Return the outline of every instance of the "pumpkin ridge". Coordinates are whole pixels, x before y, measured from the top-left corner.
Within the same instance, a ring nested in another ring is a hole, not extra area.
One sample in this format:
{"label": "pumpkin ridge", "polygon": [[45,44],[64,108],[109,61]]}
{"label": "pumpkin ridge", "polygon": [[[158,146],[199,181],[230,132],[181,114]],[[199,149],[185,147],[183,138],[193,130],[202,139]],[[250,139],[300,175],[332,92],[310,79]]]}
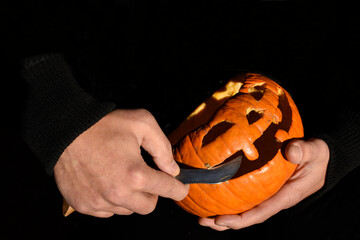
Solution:
{"label": "pumpkin ridge", "polygon": [[[198,160],[199,165],[194,164],[190,165],[188,161],[184,161],[185,157],[183,151],[178,147],[180,157],[182,158],[182,163],[192,167],[196,167],[203,168],[204,164],[203,160],[200,157],[196,151],[195,147],[194,147],[193,143],[190,138],[189,135],[186,135],[183,139],[187,138],[187,142],[191,143],[192,151],[195,151],[191,155],[197,157],[197,162]],[[184,142],[182,141],[178,143],[180,144]],[[201,162],[201,166],[200,164]]]}
{"label": "pumpkin ridge", "polygon": [[[205,187],[206,189],[206,184],[194,184],[194,187],[196,187],[202,191],[204,195],[207,195],[207,197],[217,204],[219,207],[220,205],[219,209],[223,209],[232,210],[226,206],[219,201],[219,200],[215,198],[217,197],[210,196],[211,192],[209,193],[204,190]],[[209,204],[205,205],[208,206],[210,206],[214,207],[213,205]],[[219,215],[217,214],[215,213],[215,215]],[[194,201],[195,203],[197,202],[195,201]],[[215,185],[217,185],[216,183]],[[206,207],[205,209],[207,209]]]}
{"label": "pumpkin ridge", "polygon": [[186,198],[186,199],[191,201],[194,205],[197,205],[195,206],[203,211],[205,211],[211,214],[212,215],[216,215],[216,213],[212,211],[207,209],[207,208],[204,207],[206,206],[199,205],[189,194]]}
{"label": "pumpkin ridge", "polygon": [[[243,204],[240,205],[252,205],[251,202],[248,201],[241,196],[238,191],[234,191],[232,188],[230,191],[229,186],[230,186],[229,182],[223,185],[230,193],[238,198],[238,200],[240,200]],[[236,210],[239,208],[237,205],[237,208],[235,209],[234,207],[234,210]],[[238,205],[240,204],[236,204]]]}
{"label": "pumpkin ridge", "polygon": [[205,167],[204,167],[206,163],[201,157],[200,155],[199,157],[198,150],[194,145],[193,141],[190,139],[191,146],[195,152],[197,154],[195,154],[197,157],[199,161],[200,162],[201,162],[203,166],[200,168],[207,168]]}
{"label": "pumpkin ridge", "polygon": [[[245,187],[251,185],[253,186],[258,184],[253,180],[252,173],[250,172],[240,177],[242,178],[233,179],[233,181],[229,181],[229,187],[233,188],[235,186],[239,186],[236,188],[232,189],[232,191],[236,192],[237,195],[240,195],[239,199],[240,199],[246,204],[243,204],[236,207],[238,208],[237,213],[239,213],[245,211],[259,204],[258,195],[258,189],[257,187],[255,191],[254,188],[252,191],[244,193],[244,189],[241,188],[241,186]],[[254,171],[255,172],[259,171],[259,169]]]}

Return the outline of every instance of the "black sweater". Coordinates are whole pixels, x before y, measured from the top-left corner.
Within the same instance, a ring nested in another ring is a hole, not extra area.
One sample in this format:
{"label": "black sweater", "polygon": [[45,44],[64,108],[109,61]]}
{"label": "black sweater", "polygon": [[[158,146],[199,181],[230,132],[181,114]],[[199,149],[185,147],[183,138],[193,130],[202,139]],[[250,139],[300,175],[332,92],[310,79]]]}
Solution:
{"label": "black sweater", "polygon": [[15,59],[25,59],[21,74],[28,84],[27,98],[23,122],[24,138],[41,161],[48,174],[52,174],[55,163],[66,147],[80,134],[117,106],[121,108],[145,107],[153,113],[166,133],[171,130],[196,106],[206,97],[240,69],[257,70],[276,77],[293,96],[303,118],[306,137],[319,137],[327,142],[331,154],[324,188],[319,192],[319,196],[330,189],[349,172],[360,165],[360,115],[354,87],[357,83],[352,54],[357,54],[356,37],[341,26],[348,23],[341,13],[345,10],[329,3],[326,11],[316,6],[262,3],[255,6],[218,6],[214,5],[195,7],[160,5],[149,6],[145,3],[131,5],[116,3],[112,6],[105,6],[96,1],[84,6],[36,6],[29,11],[17,12],[19,16],[23,14],[34,22],[20,24],[18,19],[13,25],[20,29],[11,45],[17,54]]}
{"label": "black sweater", "polygon": [[69,67],[61,55],[45,55],[25,60],[23,75],[28,83],[28,97],[26,104],[24,116],[23,135],[30,147],[37,155],[39,159],[42,163],[47,173],[52,175],[55,164],[64,150],[77,136],[90,127],[115,108],[115,104],[102,102],[95,99],[83,90],[77,83]]}

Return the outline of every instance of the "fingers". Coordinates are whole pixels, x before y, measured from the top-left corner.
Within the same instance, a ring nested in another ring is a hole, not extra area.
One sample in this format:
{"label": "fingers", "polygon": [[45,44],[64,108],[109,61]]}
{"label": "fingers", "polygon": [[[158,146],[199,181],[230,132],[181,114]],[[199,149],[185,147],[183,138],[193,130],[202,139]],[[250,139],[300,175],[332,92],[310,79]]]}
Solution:
{"label": "fingers", "polygon": [[[101,211],[98,211],[94,212],[90,213],[92,214],[87,214],[89,215],[100,218],[108,218],[114,215],[114,213]],[[84,214],[86,214],[85,212]]]}
{"label": "fingers", "polygon": [[108,208],[106,208],[106,211],[113,212],[116,214],[121,215],[129,215],[135,212],[139,214],[144,215],[151,213],[155,208],[157,203],[158,197],[155,195],[140,192],[136,192],[131,194],[131,197],[121,198],[114,198],[110,199],[109,203],[110,203]]}
{"label": "fingers", "polygon": [[210,227],[216,230],[222,231],[228,229],[239,229],[248,227],[257,224],[261,223],[265,221],[288,206],[289,206],[289,202],[285,198],[281,196],[276,196],[278,197],[273,197],[265,201],[259,205],[254,208],[247,211],[239,215],[227,215],[219,216],[214,219],[210,219],[206,218],[202,219],[199,219],[199,224],[201,225]]}
{"label": "fingers", "polygon": [[[154,210],[159,196],[170,198],[176,201],[182,200],[187,195],[189,188],[174,178],[180,171],[179,167],[173,158],[172,149],[170,143],[152,115],[147,110],[136,110],[135,124],[131,127],[135,134],[139,145],[143,147],[151,156],[161,171],[156,170],[148,166],[141,158],[141,156],[133,156],[132,163],[122,176],[126,186],[129,186],[128,191],[124,191],[124,187],[117,189],[113,189],[113,193],[105,197],[112,205],[108,211],[123,215],[125,208],[125,213],[135,212],[141,214],[148,214]],[[114,211],[114,206],[121,206],[118,211]]]}
{"label": "fingers", "polygon": [[173,177],[161,171],[156,170],[144,164],[141,168],[136,169],[130,176],[132,186],[140,192],[143,192],[164,197],[166,198],[170,198],[176,201],[179,201],[185,198],[189,190],[189,186],[182,183]]}
{"label": "fingers", "polygon": [[215,224],[223,227],[227,227],[233,229],[239,229],[247,227],[264,222],[265,221],[285,208],[286,203],[282,202],[284,201],[279,202],[279,200],[284,200],[279,198],[273,198],[266,201],[254,208],[250,210],[239,215],[226,215],[218,217],[215,221]]}
{"label": "fingers", "polygon": [[215,218],[199,218],[199,224],[202,226],[209,227],[215,230],[220,231],[228,230],[229,228],[229,227],[217,225],[215,222]]}
{"label": "fingers", "polygon": [[134,213],[134,211],[132,211],[123,207],[115,206],[113,207],[108,211],[117,215],[130,215]]}
{"label": "fingers", "polygon": [[109,209],[109,211],[97,211],[85,212],[81,212],[81,213],[92,216],[100,218],[107,218],[111,217],[116,214],[117,215],[130,215],[134,212],[124,208],[120,208],[114,207],[116,208]]}
{"label": "fingers", "polygon": [[173,157],[171,144],[163,132],[153,116],[147,110],[142,110],[143,117],[144,121],[143,128],[139,129],[142,137],[140,141],[141,146],[152,156],[154,161],[159,168],[163,171],[173,176],[179,175],[180,169]]}
{"label": "fingers", "polygon": [[107,218],[113,216],[114,214],[121,215],[129,215],[133,213],[135,211],[132,211],[124,207],[116,205],[108,201],[103,198],[100,199],[86,202],[82,202],[77,204],[72,204],[76,211],[87,215],[103,218]]}
{"label": "fingers", "polygon": [[143,161],[141,163],[129,171],[124,179],[126,179],[126,186],[132,186],[128,189],[126,191],[121,183],[121,185],[116,185],[102,197],[112,204],[106,211],[115,212],[113,213],[124,215],[122,207],[120,208],[119,212],[114,211],[114,206],[123,207],[123,208],[139,214],[149,214],[155,209],[157,202],[159,196],[170,198],[176,201],[182,200],[188,194],[189,186],[185,185],[166,173],[154,169],[148,166]]}

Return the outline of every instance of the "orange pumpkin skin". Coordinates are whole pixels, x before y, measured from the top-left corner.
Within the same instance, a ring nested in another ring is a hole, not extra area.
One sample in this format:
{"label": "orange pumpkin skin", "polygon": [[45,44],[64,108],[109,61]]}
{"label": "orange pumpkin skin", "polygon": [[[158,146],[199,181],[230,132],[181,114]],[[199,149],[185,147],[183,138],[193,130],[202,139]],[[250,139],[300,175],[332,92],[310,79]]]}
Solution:
{"label": "orange pumpkin skin", "polygon": [[229,80],[224,89],[218,90],[192,113],[168,138],[174,146],[174,157],[176,161],[197,168],[211,168],[242,153],[243,161],[237,176],[230,180],[217,184],[191,184],[188,196],[177,204],[188,212],[203,217],[230,214],[238,214],[254,207],[275,194],[294,172],[296,166],[285,159],[281,151],[282,143],[290,139],[303,137],[303,127],[300,115],[296,106],[288,93],[280,86],[270,79],[260,74],[250,73],[242,73]]}

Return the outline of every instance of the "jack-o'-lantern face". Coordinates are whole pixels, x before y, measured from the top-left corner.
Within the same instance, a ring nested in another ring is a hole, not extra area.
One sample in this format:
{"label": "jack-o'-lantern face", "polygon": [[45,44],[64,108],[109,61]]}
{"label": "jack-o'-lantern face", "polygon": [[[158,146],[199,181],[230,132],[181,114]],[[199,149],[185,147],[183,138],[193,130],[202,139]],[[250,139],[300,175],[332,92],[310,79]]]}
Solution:
{"label": "jack-o'-lantern face", "polygon": [[174,149],[175,160],[191,167],[200,168],[210,168],[243,154],[243,162],[237,174],[231,179],[225,182],[217,184],[191,184],[188,196],[182,201],[177,204],[191,213],[204,217],[227,214],[236,214],[247,210],[257,205],[277,192],[297,167],[285,160],[281,152],[282,143],[289,139],[303,137],[303,127],[299,113],[289,94],[279,85],[263,75],[250,73],[240,74],[229,81],[224,89],[220,89],[194,111],[169,137],[173,144],[177,143]]}

